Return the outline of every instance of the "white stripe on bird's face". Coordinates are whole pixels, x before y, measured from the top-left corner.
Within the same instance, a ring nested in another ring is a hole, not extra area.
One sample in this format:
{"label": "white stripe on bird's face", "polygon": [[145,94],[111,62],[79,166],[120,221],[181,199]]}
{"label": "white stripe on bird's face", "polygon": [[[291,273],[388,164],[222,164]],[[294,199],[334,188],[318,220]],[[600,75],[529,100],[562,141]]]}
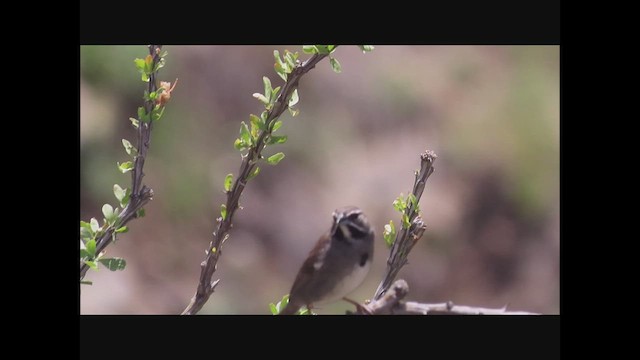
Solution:
{"label": "white stripe on bird's face", "polygon": [[349,226],[343,223],[344,224],[339,224],[339,228],[340,228],[345,238],[345,239],[352,240],[352,236],[350,230],[349,231]]}

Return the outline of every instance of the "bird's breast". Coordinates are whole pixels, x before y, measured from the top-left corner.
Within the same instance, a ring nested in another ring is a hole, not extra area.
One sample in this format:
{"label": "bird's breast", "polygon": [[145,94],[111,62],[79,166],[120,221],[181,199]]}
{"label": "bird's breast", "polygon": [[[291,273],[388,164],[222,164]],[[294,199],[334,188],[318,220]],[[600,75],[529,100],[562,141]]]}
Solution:
{"label": "bird's breast", "polygon": [[341,281],[338,281],[334,287],[320,300],[313,303],[319,305],[334,302],[341,299],[356,289],[364,280],[370,269],[371,261],[369,260],[362,266],[358,263],[356,263],[351,272],[344,276]]}

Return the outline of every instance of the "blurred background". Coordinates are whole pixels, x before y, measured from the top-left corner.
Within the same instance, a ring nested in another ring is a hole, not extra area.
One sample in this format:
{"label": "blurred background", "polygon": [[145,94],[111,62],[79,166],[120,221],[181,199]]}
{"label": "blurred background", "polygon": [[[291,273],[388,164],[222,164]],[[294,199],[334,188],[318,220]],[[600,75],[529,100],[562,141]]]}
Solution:
{"label": "blurred background", "polygon": [[[350,297],[360,301],[371,298],[381,279],[389,252],[382,238],[383,225],[391,219],[399,225],[399,214],[391,207],[394,198],[411,190],[421,151],[432,149],[439,155],[420,204],[428,228],[399,275],[410,283],[409,300],[425,302],[451,301],[465,305],[495,307],[559,314],[559,46],[379,46],[365,55],[355,46],[340,46],[335,53],[343,72],[336,75],[325,59],[300,80],[298,114],[294,119],[285,111],[279,133],[289,135],[288,143],[267,147],[265,156],[282,151],[287,157],[276,167],[266,165],[246,187],[234,224],[214,277],[222,280],[200,314],[270,314],[268,305],[288,293],[299,267],[320,235],[330,227],[332,210],[348,204],[361,207],[376,227],[374,266],[365,281]],[[196,290],[205,249],[211,240],[220,205],[224,202],[223,181],[227,173],[237,174],[241,159],[233,145],[241,121],[249,122],[249,113],[260,114],[262,106],[251,94],[263,91],[262,76],[267,75],[275,87],[283,83],[273,70],[273,49],[299,51],[301,60],[308,58],[298,46],[165,46],[169,57],[158,78],[168,82],[180,78],[162,119],[154,127],[143,181],[154,190],[155,197],[146,207],[146,217],[129,222],[130,231],[106,249],[107,255],[125,257],[128,265],[124,271],[89,271],[85,279],[93,281],[93,286],[81,286],[81,314],[178,314],[185,308]],[[136,144],[129,117],[135,117],[145,87],[132,61],[147,55],[147,46],[82,46],[80,77],[81,220],[102,219],[101,208],[104,203],[117,204],[112,190],[115,183],[130,188],[130,174],[122,175],[115,165],[128,159],[120,140],[125,138]],[[319,314],[340,314],[353,306],[343,301],[317,309]]]}

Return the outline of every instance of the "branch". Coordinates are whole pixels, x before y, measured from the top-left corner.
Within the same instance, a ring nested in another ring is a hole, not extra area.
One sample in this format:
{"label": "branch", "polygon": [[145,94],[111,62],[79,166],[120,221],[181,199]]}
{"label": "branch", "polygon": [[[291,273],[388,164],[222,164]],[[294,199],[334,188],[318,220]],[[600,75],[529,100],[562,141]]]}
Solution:
{"label": "branch", "polygon": [[238,176],[231,189],[227,194],[226,209],[227,213],[225,217],[217,219],[218,224],[209,247],[206,258],[201,264],[201,273],[197,290],[189,305],[183,310],[182,315],[192,315],[197,313],[209,299],[219,281],[219,280],[212,281],[213,274],[216,270],[218,260],[221,254],[221,247],[228,238],[234,215],[239,206],[239,200],[250,176],[253,172],[257,163],[261,158],[261,152],[266,145],[266,141],[271,134],[275,121],[288,107],[289,100],[293,93],[297,89],[300,78],[310,70],[314,68],[316,64],[329,54],[315,54],[303,63],[295,67],[288,77],[273,107],[269,112],[265,122],[268,130],[262,131],[256,142],[243,157]]}
{"label": "branch", "polygon": [[[153,197],[153,191],[141,182],[144,176],[143,169],[149,146],[153,121],[151,119],[147,122],[140,120],[138,123],[137,145],[138,153],[135,157],[134,164],[132,171],[132,190],[129,203],[123,210],[114,225],[108,227],[103,234],[96,240],[96,254],[100,254],[114,239],[114,232],[116,229],[126,225],[130,220],[136,218],[138,210],[142,209]],[[156,69],[156,65],[161,59],[161,51],[162,45],[149,45],[149,53],[152,58],[152,69]],[[153,71],[149,76],[148,87],[148,93],[156,92],[158,89],[156,82],[157,71]],[[147,114],[151,114],[156,105],[154,99],[147,99],[144,105]],[[80,268],[80,281],[84,278],[89,267],[88,265],[81,261]]]}
{"label": "branch", "polygon": [[536,313],[521,311],[507,311],[505,307],[497,309],[455,305],[450,301],[445,303],[429,304],[414,302],[405,302],[401,300],[408,294],[409,290],[408,284],[404,280],[400,279],[395,282],[392,286],[381,298],[361,307],[365,308],[361,310],[357,314],[366,314],[367,312],[373,315],[394,314],[417,315],[518,315],[540,315]]}
{"label": "branch", "polygon": [[410,251],[421,237],[426,229],[426,226],[418,213],[417,207],[425,187],[427,180],[434,170],[433,164],[437,156],[434,151],[428,150],[421,154],[421,169],[415,173],[415,179],[412,194],[417,201],[408,201],[408,205],[404,213],[407,217],[411,225],[407,228],[403,225],[401,230],[396,236],[396,238],[391,248],[387,263],[387,268],[384,276],[375,293],[374,299],[379,300],[387,290],[396,277],[402,267],[408,263],[407,258]]}
{"label": "branch", "polygon": [[[391,285],[401,268],[407,264],[407,257],[412,248],[422,236],[426,228],[425,224],[419,214],[418,204],[425,187],[427,180],[434,170],[433,164],[437,156],[433,151],[426,150],[421,156],[421,169],[415,173],[415,180],[412,194],[416,200],[408,198],[407,205],[403,213],[403,224],[402,231],[398,233],[391,249],[387,264],[387,269],[383,278],[375,293],[374,300],[364,305],[358,304],[356,314],[362,314],[378,315],[385,314],[402,314],[425,315],[441,314],[474,315],[538,315],[534,313],[521,311],[507,311],[506,307],[495,309],[457,305],[450,301],[445,303],[429,304],[414,302],[406,302],[402,301],[409,291],[408,284],[402,278]],[[405,215],[410,225],[406,225],[404,219]]]}

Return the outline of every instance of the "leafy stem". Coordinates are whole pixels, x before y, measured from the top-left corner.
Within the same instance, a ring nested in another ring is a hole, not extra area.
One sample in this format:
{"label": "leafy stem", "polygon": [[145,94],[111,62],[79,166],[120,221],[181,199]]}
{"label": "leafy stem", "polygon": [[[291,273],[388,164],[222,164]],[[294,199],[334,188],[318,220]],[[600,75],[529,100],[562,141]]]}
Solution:
{"label": "leafy stem", "polygon": [[[276,59],[275,69],[278,74],[286,83],[282,86],[272,90],[269,78],[264,77],[265,89],[265,94],[253,94],[265,106],[265,110],[260,117],[251,115],[251,131],[244,121],[241,125],[240,136],[233,145],[240,151],[248,150],[242,156],[242,160],[237,177],[227,192],[226,203],[221,206],[221,216],[217,218],[217,226],[213,234],[213,238],[206,253],[206,258],[201,264],[201,274],[196,292],[189,304],[181,314],[186,315],[196,314],[208,300],[220,280],[211,280],[216,269],[218,260],[222,254],[221,247],[228,238],[233,222],[233,218],[239,206],[239,201],[248,181],[257,175],[260,170],[257,164],[262,158],[262,151],[267,145],[285,142],[287,137],[278,137],[272,134],[281,124],[278,119],[288,108],[295,117],[298,111],[291,108],[298,102],[297,91],[299,80],[319,62],[330,54],[317,52],[303,63],[297,62],[297,54],[285,52],[283,60],[276,50],[273,55]],[[284,158],[284,154],[280,153],[268,158],[267,163],[275,164]],[[230,180],[228,174],[225,180],[225,188],[229,187]]]}
{"label": "leafy stem", "polygon": [[114,185],[114,194],[119,203],[120,208],[105,204],[102,209],[105,219],[101,227],[97,219],[92,218],[90,223],[80,221],[80,281],[84,283],[91,283],[82,281],[89,268],[97,269],[98,261],[111,270],[122,270],[127,263],[122,258],[103,258],[103,250],[116,239],[117,234],[126,232],[128,229],[125,225],[131,220],[145,215],[143,207],[153,198],[153,190],[142,183],[144,175],[143,169],[149,147],[153,123],[161,118],[173,88],[169,82],[162,82],[159,88],[156,80],[159,69],[163,67],[166,53],[161,53],[162,45],[149,45],[149,54],[143,59],[135,59],[135,64],[141,75],[141,80],[147,83],[147,88],[144,93],[144,105],[138,109],[138,118],[129,118],[136,131],[136,148],[127,140],[123,138],[122,143],[128,155],[133,156],[133,161],[128,161],[118,165],[118,169],[123,173],[131,172],[132,185],[130,189],[124,189],[118,185]]}
{"label": "leafy stem", "polygon": [[421,161],[421,168],[415,172],[415,178],[412,193],[405,199],[402,195],[393,202],[394,208],[402,214],[402,227],[395,237],[395,240],[391,241],[392,237],[392,232],[395,233],[395,228],[392,221],[388,226],[385,226],[384,239],[391,248],[387,263],[387,268],[384,276],[375,293],[374,298],[376,300],[380,299],[389,288],[402,267],[408,263],[407,257],[412,248],[422,236],[426,228],[426,226],[420,215],[419,202],[425,187],[427,180],[434,170],[433,164],[437,157],[434,151],[427,150],[420,155]]}

